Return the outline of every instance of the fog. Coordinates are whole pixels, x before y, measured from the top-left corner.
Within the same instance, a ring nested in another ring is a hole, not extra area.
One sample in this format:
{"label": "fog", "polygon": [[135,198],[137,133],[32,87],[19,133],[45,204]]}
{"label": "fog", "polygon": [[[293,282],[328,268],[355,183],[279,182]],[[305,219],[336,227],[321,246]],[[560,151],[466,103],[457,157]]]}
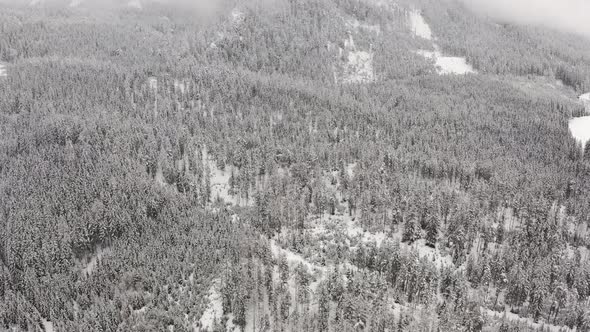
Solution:
{"label": "fog", "polygon": [[590,0],[461,0],[475,11],[501,21],[524,24],[540,25],[567,32],[580,34],[590,37]]}

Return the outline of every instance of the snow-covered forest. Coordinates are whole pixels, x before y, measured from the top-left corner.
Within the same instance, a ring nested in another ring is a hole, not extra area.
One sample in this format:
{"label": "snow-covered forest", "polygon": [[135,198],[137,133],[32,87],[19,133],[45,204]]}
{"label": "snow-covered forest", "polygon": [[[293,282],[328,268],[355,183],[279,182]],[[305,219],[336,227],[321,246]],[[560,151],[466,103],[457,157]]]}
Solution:
{"label": "snow-covered forest", "polygon": [[590,108],[590,39],[546,28],[493,21],[452,0],[225,0],[207,8],[206,18],[185,6],[159,1],[137,0],[104,6],[89,0],[37,0],[30,2],[0,1],[0,331],[378,331],[590,331]]}

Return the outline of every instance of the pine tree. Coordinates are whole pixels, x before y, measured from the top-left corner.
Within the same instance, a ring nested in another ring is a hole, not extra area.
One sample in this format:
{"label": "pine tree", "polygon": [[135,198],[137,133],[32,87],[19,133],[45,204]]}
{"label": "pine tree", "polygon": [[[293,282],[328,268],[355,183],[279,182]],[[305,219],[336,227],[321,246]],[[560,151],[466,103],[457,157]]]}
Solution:
{"label": "pine tree", "polygon": [[402,237],[402,242],[406,242],[410,243],[410,244],[419,239],[420,239],[421,235],[421,231],[418,223],[416,219],[412,218],[411,218],[406,221],[403,234]]}
{"label": "pine tree", "polygon": [[433,248],[435,248],[437,243],[439,228],[439,222],[438,217],[437,217],[433,215],[429,219],[426,230],[426,241],[427,245]]}

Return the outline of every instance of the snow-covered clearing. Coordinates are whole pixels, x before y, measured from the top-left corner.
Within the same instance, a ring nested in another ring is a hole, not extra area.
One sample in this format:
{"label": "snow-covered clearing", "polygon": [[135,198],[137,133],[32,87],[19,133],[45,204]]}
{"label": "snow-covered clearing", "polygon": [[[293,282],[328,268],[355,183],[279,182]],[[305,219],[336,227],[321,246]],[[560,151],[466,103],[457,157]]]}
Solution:
{"label": "snow-covered clearing", "polygon": [[[590,115],[587,116],[577,117],[569,120],[569,128],[572,136],[582,145],[583,149],[590,140]],[[587,113],[590,113],[590,93],[587,93],[580,96],[579,97],[580,102],[584,105]]]}
{"label": "snow-covered clearing", "polygon": [[253,197],[246,198],[241,195],[235,195],[231,192],[230,181],[232,174],[236,174],[240,171],[233,166],[227,165],[224,170],[219,168],[215,159],[209,154],[207,149],[203,147],[202,154],[202,161],[205,168],[209,170],[210,186],[210,199],[213,203],[218,200],[222,200],[226,203],[236,206],[250,206],[254,204]]}
{"label": "snow-covered clearing", "polygon": [[[221,285],[221,281],[217,279],[213,281],[213,285],[209,288],[209,304],[199,321],[201,326],[201,329],[207,331],[213,331],[215,325],[219,323],[223,315],[223,311],[222,296],[219,290]],[[192,326],[194,331],[198,331],[196,326]]]}
{"label": "snow-covered clearing", "polygon": [[335,70],[334,73],[336,82],[340,82],[345,84],[364,83],[369,83],[375,81],[375,76],[373,68],[373,59],[374,55],[371,50],[365,51],[357,50],[352,36],[350,33],[348,37],[344,42],[344,48],[340,48],[339,53],[339,58],[341,59],[340,70]]}
{"label": "snow-covered clearing", "polygon": [[427,59],[433,60],[439,74],[442,75],[456,74],[457,75],[463,75],[471,73],[476,73],[472,66],[467,63],[465,58],[461,57],[454,57],[444,56],[438,49],[435,44],[435,51],[431,51],[419,50],[417,53]]}
{"label": "snow-covered clearing", "polygon": [[104,248],[100,246],[96,248],[96,254],[92,255],[88,262],[82,270],[83,275],[88,276],[90,276],[98,264],[103,258],[104,256],[109,254],[113,251],[108,247]]}
{"label": "snow-covered clearing", "polygon": [[42,318],[42,322],[44,329],[45,332],[54,332],[53,322],[47,320],[44,318]]}
{"label": "snow-covered clearing", "polygon": [[569,120],[569,128],[572,135],[577,141],[581,143],[584,148],[590,140],[590,116],[580,117],[574,118]]}
{"label": "snow-covered clearing", "polygon": [[381,33],[381,29],[379,25],[372,25],[364,23],[362,23],[356,19],[352,18],[345,21],[346,26],[355,31],[364,30],[378,35],[379,34]]}
{"label": "snow-covered clearing", "polygon": [[[425,58],[433,61],[437,70],[439,75],[447,75],[452,74],[459,75],[463,75],[476,72],[471,65],[469,65],[464,57],[452,57],[443,55],[438,45],[433,42],[434,51],[418,50],[417,53]],[[418,37],[431,41],[434,40],[432,30],[422,15],[418,10],[414,10],[409,13],[409,19],[410,27],[414,34]]]}
{"label": "snow-covered clearing", "polygon": [[507,309],[503,312],[494,311],[486,308],[480,307],[481,312],[489,317],[500,320],[504,319],[513,323],[517,323],[521,328],[526,326],[527,328],[535,330],[555,332],[560,332],[575,331],[566,326],[558,326],[550,324],[540,323],[534,322],[532,318],[524,318],[507,310]]}
{"label": "snow-covered clearing", "polygon": [[409,20],[411,28],[414,34],[419,37],[423,38],[427,40],[432,40],[433,36],[431,28],[425,20],[420,11],[416,10],[412,10],[409,14]]}

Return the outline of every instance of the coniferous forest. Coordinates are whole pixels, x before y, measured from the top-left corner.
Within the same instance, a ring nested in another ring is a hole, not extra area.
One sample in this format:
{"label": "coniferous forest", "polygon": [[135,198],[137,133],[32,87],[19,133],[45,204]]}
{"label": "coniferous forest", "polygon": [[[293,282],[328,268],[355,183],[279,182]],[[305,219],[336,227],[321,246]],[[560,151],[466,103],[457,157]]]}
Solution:
{"label": "coniferous forest", "polygon": [[[0,2],[0,74],[0,331],[311,331],[590,331],[590,150],[570,134],[569,121],[586,113],[579,96],[590,91],[590,39],[541,27],[496,22],[453,0],[224,0],[206,8],[146,1],[102,3],[33,0]],[[464,58],[471,68],[467,74],[444,74],[421,50]],[[421,36],[412,22],[420,18],[428,24],[432,39]]]}

